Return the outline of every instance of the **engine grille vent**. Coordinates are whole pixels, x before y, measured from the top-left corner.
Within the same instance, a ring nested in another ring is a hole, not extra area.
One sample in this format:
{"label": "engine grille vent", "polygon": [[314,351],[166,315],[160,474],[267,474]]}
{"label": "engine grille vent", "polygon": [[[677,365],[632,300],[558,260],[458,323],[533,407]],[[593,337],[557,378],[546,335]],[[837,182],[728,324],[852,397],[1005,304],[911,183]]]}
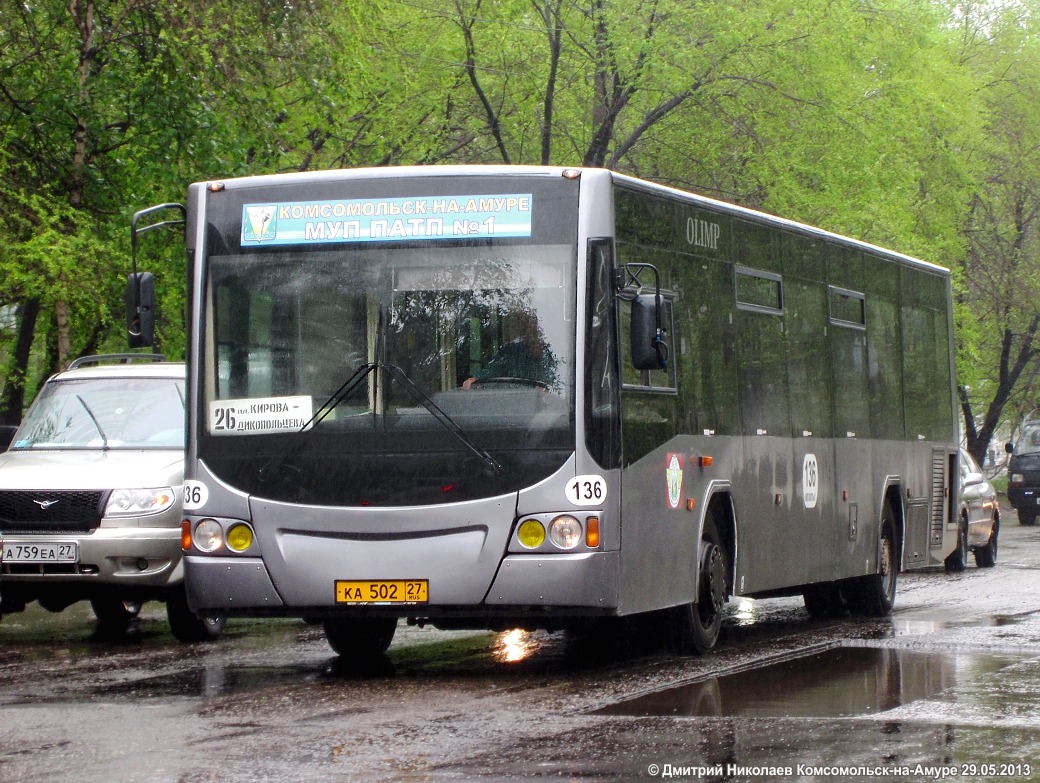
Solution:
{"label": "engine grille vent", "polygon": [[98,526],[103,510],[103,500],[108,492],[92,491],[0,490],[0,533],[42,533],[89,532]]}

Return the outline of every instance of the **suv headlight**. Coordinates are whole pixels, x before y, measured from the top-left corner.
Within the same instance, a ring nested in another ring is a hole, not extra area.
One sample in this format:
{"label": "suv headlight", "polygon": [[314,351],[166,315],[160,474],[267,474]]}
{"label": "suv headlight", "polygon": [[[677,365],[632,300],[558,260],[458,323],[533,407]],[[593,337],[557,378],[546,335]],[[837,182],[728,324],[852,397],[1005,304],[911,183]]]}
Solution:
{"label": "suv headlight", "polygon": [[1010,481],[1013,483],[1024,483],[1024,478],[1023,474],[1019,473],[1012,473],[1010,476]]}
{"label": "suv headlight", "polygon": [[132,489],[115,489],[110,495],[103,515],[107,517],[136,516],[158,514],[172,507],[176,499],[173,489],[169,487],[160,488]]}

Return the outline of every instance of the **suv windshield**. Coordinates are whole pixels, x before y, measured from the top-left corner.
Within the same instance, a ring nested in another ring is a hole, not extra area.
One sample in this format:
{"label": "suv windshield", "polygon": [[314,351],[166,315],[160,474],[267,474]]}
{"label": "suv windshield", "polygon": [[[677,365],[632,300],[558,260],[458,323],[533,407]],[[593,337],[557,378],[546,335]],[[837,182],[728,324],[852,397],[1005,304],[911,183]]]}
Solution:
{"label": "suv windshield", "polygon": [[184,449],[184,382],[175,378],[105,378],[57,379],[47,384],[30,409],[11,446],[11,451],[37,449],[140,449],[145,448]]}

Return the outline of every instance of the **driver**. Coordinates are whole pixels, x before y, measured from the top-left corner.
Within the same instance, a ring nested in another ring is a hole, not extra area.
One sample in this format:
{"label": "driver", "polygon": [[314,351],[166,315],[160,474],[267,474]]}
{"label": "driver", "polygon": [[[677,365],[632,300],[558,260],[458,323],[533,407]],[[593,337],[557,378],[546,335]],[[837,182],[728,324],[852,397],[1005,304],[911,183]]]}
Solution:
{"label": "driver", "polygon": [[493,379],[522,379],[550,389],[558,387],[557,368],[557,360],[539,328],[537,318],[532,312],[522,311],[516,315],[515,323],[517,335],[514,339],[502,346],[492,359],[477,374],[466,379],[462,387],[469,390],[474,384]]}

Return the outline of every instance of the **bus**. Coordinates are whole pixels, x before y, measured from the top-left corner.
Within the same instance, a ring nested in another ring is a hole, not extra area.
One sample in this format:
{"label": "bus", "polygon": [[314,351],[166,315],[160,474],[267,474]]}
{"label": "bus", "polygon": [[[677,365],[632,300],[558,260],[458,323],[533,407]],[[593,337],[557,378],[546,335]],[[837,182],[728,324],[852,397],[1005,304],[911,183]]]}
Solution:
{"label": "bus", "polygon": [[[956,542],[957,431],[950,276],[944,268],[823,230],[598,168],[433,165],[256,176],[192,184],[185,205],[159,205],[134,216],[134,264],[127,295],[131,342],[146,345],[154,318],[154,281],[137,267],[136,236],[154,227],[184,220],[189,274],[188,416],[182,540],[190,606],[202,615],[301,617],[321,624],[335,653],[357,659],[386,652],[399,621],[448,629],[568,629],[653,611],[683,650],[701,653],[715,646],[728,600],[801,595],[812,616],[888,614],[894,604],[898,571],[941,565]],[[174,206],[184,215],[144,226],[144,219]]]}

